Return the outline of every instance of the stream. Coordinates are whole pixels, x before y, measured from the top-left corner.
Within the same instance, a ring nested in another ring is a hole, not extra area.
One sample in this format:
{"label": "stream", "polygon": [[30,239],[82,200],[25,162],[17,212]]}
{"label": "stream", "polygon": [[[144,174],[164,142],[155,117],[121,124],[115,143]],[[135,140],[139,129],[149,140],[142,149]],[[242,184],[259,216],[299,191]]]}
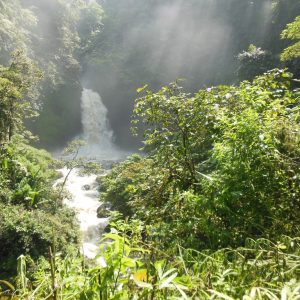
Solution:
{"label": "stream", "polygon": [[[97,253],[97,250],[99,245],[99,241],[104,230],[108,223],[109,219],[107,218],[97,218],[97,210],[101,203],[99,200],[99,187],[96,181],[96,175],[87,175],[81,176],[79,173],[80,169],[73,169],[69,175],[64,188],[70,193],[72,199],[64,198],[64,204],[75,210],[80,225],[80,229],[83,238],[82,245],[82,249],[83,255],[89,258],[94,258]],[[58,170],[64,175],[60,180],[61,183],[70,171],[66,168]]]}

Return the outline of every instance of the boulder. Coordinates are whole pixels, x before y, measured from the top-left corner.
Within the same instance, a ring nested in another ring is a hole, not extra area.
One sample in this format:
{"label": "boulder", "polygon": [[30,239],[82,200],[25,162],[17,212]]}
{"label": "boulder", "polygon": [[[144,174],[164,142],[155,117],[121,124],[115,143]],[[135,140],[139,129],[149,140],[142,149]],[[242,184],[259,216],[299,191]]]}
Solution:
{"label": "boulder", "polygon": [[83,186],[82,189],[86,191],[90,190],[91,188],[91,186],[87,184]]}
{"label": "boulder", "polygon": [[110,216],[110,211],[111,205],[108,203],[103,203],[98,207],[97,212],[97,217],[100,218],[106,218]]}

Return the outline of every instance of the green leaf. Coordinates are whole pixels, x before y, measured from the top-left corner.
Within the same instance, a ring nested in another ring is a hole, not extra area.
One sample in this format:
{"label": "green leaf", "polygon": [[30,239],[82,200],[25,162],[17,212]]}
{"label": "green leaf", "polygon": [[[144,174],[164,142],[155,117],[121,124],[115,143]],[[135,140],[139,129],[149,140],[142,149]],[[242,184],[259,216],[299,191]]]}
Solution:
{"label": "green leaf", "polygon": [[137,89],[137,93],[140,93],[144,91],[148,86],[147,84],[142,87]]}
{"label": "green leaf", "polygon": [[148,289],[152,290],[153,288],[152,284],[141,281],[134,279],[134,281],[139,287]]}
{"label": "green leaf", "polygon": [[16,290],[15,289],[15,287],[9,282],[5,280],[0,280],[0,284],[1,284],[7,287],[12,291]]}
{"label": "green leaf", "polygon": [[175,273],[173,274],[162,282],[161,284],[160,282],[159,289],[162,289],[170,286],[168,285],[177,277],[178,273]]}

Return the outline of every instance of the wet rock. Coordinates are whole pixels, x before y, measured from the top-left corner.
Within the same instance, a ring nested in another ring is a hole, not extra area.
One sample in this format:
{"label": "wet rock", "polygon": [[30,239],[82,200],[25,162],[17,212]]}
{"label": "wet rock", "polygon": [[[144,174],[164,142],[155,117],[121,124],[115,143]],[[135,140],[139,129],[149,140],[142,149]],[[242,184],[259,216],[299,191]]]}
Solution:
{"label": "wet rock", "polygon": [[97,217],[100,218],[106,218],[110,216],[110,211],[111,205],[108,203],[103,203],[98,207],[97,212]]}
{"label": "wet rock", "polygon": [[87,191],[91,189],[91,186],[87,184],[83,186],[82,189]]}
{"label": "wet rock", "polygon": [[110,233],[111,229],[111,227],[109,223],[106,227],[105,225],[104,232],[105,233]]}
{"label": "wet rock", "polygon": [[106,209],[98,209],[97,212],[97,217],[100,218],[106,218],[110,216],[110,211]]}

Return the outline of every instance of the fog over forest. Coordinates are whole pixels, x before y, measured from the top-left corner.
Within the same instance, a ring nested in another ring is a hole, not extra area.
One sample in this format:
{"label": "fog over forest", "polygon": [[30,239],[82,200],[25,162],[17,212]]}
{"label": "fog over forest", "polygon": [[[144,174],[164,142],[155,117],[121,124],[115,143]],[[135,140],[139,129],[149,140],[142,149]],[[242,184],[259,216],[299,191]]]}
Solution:
{"label": "fog over forest", "polygon": [[[156,89],[179,78],[183,79],[182,85],[190,91],[196,91],[203,87],[228,83],[233,84],[244,78],[239,72],[238,54],[247,50],[250,44],[260,47],[268,53],[268,60],[262,68],[269,69],[276,65],[279,60],[279,54],[286,44],[279,36],[286,23],[293,20],[299,7],[297,1],[286,2],[267,0],[193,0],[189,1],[177,0],[168,1],[144,0],[127,0],[87,1],[83,10],[75,1],[25,0],[20,2],[13,0],[10,5],[16,4],[23,12],[17,16],[11,10],[11,21],[2,20],[2,38],[4,43],[1,49],[3,63],[9,59],[9,54],[12,47],[19,46],[26,50],[29,56],[38,61],[45,75],[43,89],[40,96],[42,105],[39,119],[30,126],[40,137],[40,145],[52,149],[63,144],[81,133],[80,101],[82,88],[90,88],[98,92],[108,110],[109,121],[114,132],[117,144],[124,148],[136,148],[139,142],[130,135],[130,119],[137,88],[146,84]],[[5,29],[10,30],[9,23],[17,25],[18,29],[9,36],[10,44],[5,39]]]}
{"label": "fog over forest", "polygon": [[103,37],[99,44],[100,48],[93,49],[92,62],[85,65],[83,76],[84,84],[96,89],[102,96],[104,101],[109,108],[109,113],[112,124],[121,141],[123,134],[128,141],[127,133],[129,121],[128,117],[133,106],[133,100],[136,96],[135,90],[146,83],[155,88],[180,78],[184,79],[183,85],[192,92],[203,87],[227,83],[233,83],[237,81],[237,56],[252,43],[261,47],[267,47],[272,19],[272,1],[217,1],[213,0],[189,1],[111,1],[103,2],[104,11],[109,15],[103,21]]}

